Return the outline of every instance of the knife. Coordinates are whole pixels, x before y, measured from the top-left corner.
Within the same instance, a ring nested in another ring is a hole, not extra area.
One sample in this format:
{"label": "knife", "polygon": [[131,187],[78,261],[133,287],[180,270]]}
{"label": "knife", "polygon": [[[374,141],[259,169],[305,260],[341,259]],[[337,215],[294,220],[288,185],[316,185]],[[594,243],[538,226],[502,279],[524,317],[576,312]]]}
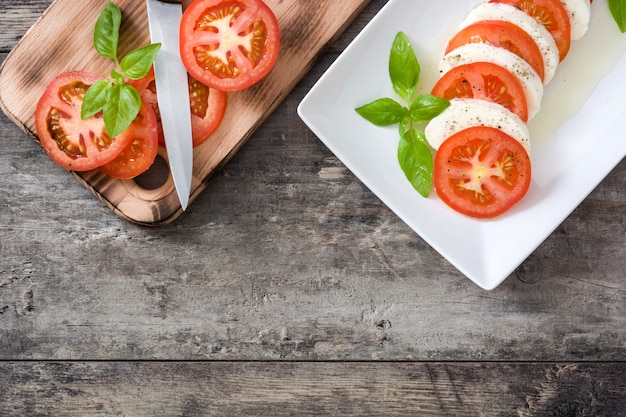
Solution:
{"label": "knife", "polygon": [[154,63],[154,70],[157,96],[170,170],[183,212],[187,207],[191,189],[193,154],[190,106],[188,84],[188,75],[180,57],[179,40],[179,31],[182,14],[182,5],[180,1],[152,0],[146,0],[151,42],[162,44]]}

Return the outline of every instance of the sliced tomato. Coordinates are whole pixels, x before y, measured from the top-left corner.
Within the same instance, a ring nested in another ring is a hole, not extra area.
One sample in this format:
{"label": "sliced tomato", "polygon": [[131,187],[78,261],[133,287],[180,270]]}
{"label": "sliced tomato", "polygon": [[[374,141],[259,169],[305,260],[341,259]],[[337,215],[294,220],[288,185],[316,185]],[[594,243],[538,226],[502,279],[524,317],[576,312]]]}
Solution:
{"label": "sliced tomato", "polygon": [[106,174],[113,177],[126,179],[135,177],[149,169],[155,160],[159,146],[158,142],[157,125],[156,117],[155,113],[148,103],[143,102],[139,113],[137,117],[131,124],[125,133],[133,139],[129,143],[116,158],[98,168]]}
{"label": "sliced tomato", "polygon": [[568,13],[564,6],[561,4],[560,0],[490,0],[490,2],[504,3],[509,4],[523,11],[543,24],[553,37],[559,50],[561,62],[569,51],[571,39],[571,26]]}
{"label": "sliced tomato", "polygon": [[138,80],[132,80],[128,82],[135,87],[139,92],[143,102],[151,106],[156,116],[157,123],[158,143],[161,146],[165,146],[165,144],[161,122],[161,118],[156,93],[156,87],[153,67],[152,66],[146,76]]}
{"label": "sliced tomato", "polygon": [[528,122],[528,108],[525,94],[521,84],[517,78],[507,70],[496,64],[485,62],[477,62],[454,67],[443,75],[437,82],[431,91],[433,95],[449,100],[456,98],[471,98],[488,100],[502,105],[520,117],[524,122]]}
{"label": "sliced tomato", "polygon": [[[208,87],[189,76],[189,88],[193,145],[194,147],[199,145],[208,139],[220,125],[224,117],[227,101],[227,93],[223,91],[218,90]],[[159,145],[165,146],[165,144],[156,94],[156,88],[153,68],[145,77],[132,83],[140,92],[143,100],[151,105],[157,116]]]}
{"label": "sliced tomato", "polygon": [[440,147],[435,155],[434,168],[434,186],[438,195],[448,206],[465,215],[478,218],[493,218],[507,211],[527,193],[531,180],[531,166],[529,157],[523,146],[516,140],[497,128],[478,126],[463,130],[449,137]]}
{"label": "sliced tomato", "polygon": [[[112,139],[107,133],[101,113],[87,119],[81,119],[81,108],[84,96],[89,87],[102,77],[98,75],[81,71],[72,71],[59,74],[49,83],[37,104],[35,115],[35,125],[40,142],[46,152],[54,161],[65,169],[77,171],[85,171],[97,168],[115,159],[128,145],[134,137],[126,131]],[[150,122],[147,118],[138,123],[145,123]],[[147,130],[151,127],[146,124],[142,126]]]}
{"label": "sliced tomato", "polygon": [[254,84],[266,76],[273,67],[279,54],[280,34],[278,22],[272,10],[261,0],[194,0],[184,12],[181,22],[180,37],[182,61],[191,75],[205,85],[223,91],[235,91],[242,90]]}
{"label": "sliced tomato", "polygon": [[198,146],[210,137],[220,125],[224,117],[227,101],[227,93],[207,86],[201,83],[190,76],[189,81],[189,90],[192,120],[192,125],[193,147]]}
{"label": "sliced tomato", "polygon": [[514,53],[529,63],[543,81],[545,72],[543,59],[541,51],[531,36],[525,31],[518,26],[509,22],[497,20],[487,20],[475,23],[460,30],[449,42],[447,46],[446,53],[463,45],[470,43],[488,43],[495,46],[504,48]]}

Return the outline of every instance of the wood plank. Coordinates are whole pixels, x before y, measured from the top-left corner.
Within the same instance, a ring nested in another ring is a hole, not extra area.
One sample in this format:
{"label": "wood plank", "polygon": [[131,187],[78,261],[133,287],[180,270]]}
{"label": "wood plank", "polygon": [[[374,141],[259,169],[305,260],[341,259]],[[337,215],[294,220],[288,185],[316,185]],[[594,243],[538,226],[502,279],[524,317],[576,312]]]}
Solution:
{"label": "wood plank", "polygon": [[[243,91],[229,94],[227,110],[220,128],[205,142],[194,150],[194,167],[190,203],[202,192],[215,172],[227,163],[309,69],[321,51],[337,36],[368,2],[368,0],[346,0],[339,3],[325,2],[314,4],[295,1],[267,0],[278,19],[281,33],[281,51],[275,67],[263,81]],[[111,67],[110,60],[98,56],[93,46],[93,25],[105,4],[105,0],[84,0],[77,9],[73,0],[55,0],[44,14],[22,39],[0,68],[0,105],[10,119],[37,141],[34,126],[34,108],[45,87],[52,78],[60,72],[78,69],[104,75],[109,74]],[[117,214],[130,221],[148,225],[160,225],[171,221],[183,213],[170,176],[166,176],[156,189],[143,187],[141,181],[113,179],[96,170],[73,175]],[[124,17],[120,35],[120,56],[135,48],[149,43],[145,3],[132,0],[119,0],[115,3],[121,8]],[[71,23],[77,19],[86,24],[77,26]],[[161,154],[166,160],[166,152],[162,150]]]}
{"label": "wood plank", "polygon": [[375,0],[259,129],[179,221],[159,229],[138,228],[114,216],[69,175],[62,175],[36,144],[0,113],[0,359],[25,360],[97,359],[258,360],[412,360],[617,361],[626,358],[626,161],[622,161],[576,210],[502,285],[492,292],[482,291],[459,273],[394,215],[292,114],[303,95],[385,1]]}
{"label": "wood plank", "polygon": [[177,223],[158,229],[137,228],[115,217],[69,176],[55,175],[55,167],[35,144],[22,139],[24,134],[0,115],[0,208],[0,359],[88,359],[349,360],[622,360],[626,355],[626,161],[621,162],[573,214],[496,290],[485,293],[465,278],[395,216],[299,122],[289,118],[295,105],[333,58],[329,54],[293,92],[211,184],[210,189]]}
{"label": "wood plank", "polygon": [[27,0],[29,1],[9,2],[4,2],[0,3],[0,26],[2,29],[0,32],[0,53],[8,53],[17,43],[23,36],[27,29],[31,27],[46,9],[51,4],[53,0]]}
{"label": "wood plank", "polygon": [[63,415],[67,417],[93,415],[164,416],[300,416],[403,416],[412,415],[437,416],[516,416],[520,417],[625,416],[624,397],[626,390],[626,364],[578,364],[566,363],[531,364],[379,363],[171,363],[0,363],[0,415],[7,416]]}

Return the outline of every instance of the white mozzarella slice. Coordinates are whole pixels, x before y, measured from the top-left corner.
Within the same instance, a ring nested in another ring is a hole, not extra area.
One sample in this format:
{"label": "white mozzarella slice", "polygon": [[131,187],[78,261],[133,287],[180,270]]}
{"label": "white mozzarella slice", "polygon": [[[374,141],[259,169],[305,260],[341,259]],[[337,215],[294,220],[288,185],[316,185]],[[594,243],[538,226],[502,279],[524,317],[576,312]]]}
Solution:
{"label": "white mozzarella slice", "polygon": [[499,129],[520,142],[530,155],[530,137],[528,127],[518,116],[499,104],[479,99],[454,99],[450,101],[450,106],[439,115],[431,120],[425,128],[426,139],[432,148],[437,149],[448,138],[454,134],[471,127],[486,126]]}
{"label": "white mozzarella slice", "polygon": [[564,7],[569,15],[571,28],[571,40],[578,40],[584,36],[588,29],[591,16],[590,0],[561,0],[561,3]]}
{"label": "white mozzarella slice", "polygon": [[541,102],[543,95],[543,85],[539,76],[533,68],[522,58],[506,49],[483,43],[470,43],[461,46],[451,51],[443,57],[440,63],[439,70],[442,75],[455,67],[476,62],[489,62],[500,66],[506,69],[510,72],[519,80],[525,94],[528,108],[529,120],[535,116],[541,107]]}
{"label": "white mozzarella slice", "polygon": [[503,3],[484,3],[474,8],[469,14],[461,25],[461,29],[479,21],[490,20],[499,20],[511,23],[519,27],[531,36],[537,45],[542,55],[544,66],[544,78],[543,83],[547,84],[553,77],[560,61],[560,57],[558,48],[554,39],[548,30],[540,23],[529,15],[513,6]]}

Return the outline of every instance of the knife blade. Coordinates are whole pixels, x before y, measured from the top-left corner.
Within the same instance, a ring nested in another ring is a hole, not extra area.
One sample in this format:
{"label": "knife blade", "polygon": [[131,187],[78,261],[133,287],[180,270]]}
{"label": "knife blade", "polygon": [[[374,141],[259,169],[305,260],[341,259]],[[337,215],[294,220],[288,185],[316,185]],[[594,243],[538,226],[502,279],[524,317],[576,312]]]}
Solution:
{"label": "knife blade", "polygon": [[187,207],[191,189],[193,154],[190,105],[188,85],[188,75],[180,57],[179,42],[179,31],[182,14],[182,3],[169,3],[159,0],[146,0],[151,42],[162,44],[154,63],[154,70],[157,96],[170,170],[183,212]]}

